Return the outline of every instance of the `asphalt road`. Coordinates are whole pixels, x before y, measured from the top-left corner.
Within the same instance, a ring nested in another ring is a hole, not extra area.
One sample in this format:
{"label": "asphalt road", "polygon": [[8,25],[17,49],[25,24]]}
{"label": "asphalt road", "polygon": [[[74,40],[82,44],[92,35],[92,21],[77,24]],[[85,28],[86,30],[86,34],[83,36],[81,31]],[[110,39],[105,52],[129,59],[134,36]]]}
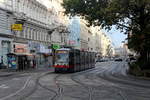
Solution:
{"label": "asphalt road", "polygon": [[134,77],[126,74],[126,72],[128,68],[126,63],[124,62],[101,62],[103,63],[98,63],[96,64],[96,68],[81,72],[69,74],[57,74],[52,71],[32,73],[24,73],[12,76],[11,76],[0,78],[0,100],[150,100],[150,80],[146,80]]}

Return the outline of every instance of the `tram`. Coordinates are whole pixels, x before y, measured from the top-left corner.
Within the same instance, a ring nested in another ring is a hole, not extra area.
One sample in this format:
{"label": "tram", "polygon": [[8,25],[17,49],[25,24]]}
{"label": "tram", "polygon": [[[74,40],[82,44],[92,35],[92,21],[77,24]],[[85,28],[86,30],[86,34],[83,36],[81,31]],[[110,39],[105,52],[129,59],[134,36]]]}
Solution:
{"label": "tram", "polygon": [[95,67],[95,53],[93,52],[81,51],[76,49],[64,48],[60,48],[62,49],[57,49],[55,53],[55,64],[52,66],[55,68],[55,72],[76,72],[85,70],[90,69]]}

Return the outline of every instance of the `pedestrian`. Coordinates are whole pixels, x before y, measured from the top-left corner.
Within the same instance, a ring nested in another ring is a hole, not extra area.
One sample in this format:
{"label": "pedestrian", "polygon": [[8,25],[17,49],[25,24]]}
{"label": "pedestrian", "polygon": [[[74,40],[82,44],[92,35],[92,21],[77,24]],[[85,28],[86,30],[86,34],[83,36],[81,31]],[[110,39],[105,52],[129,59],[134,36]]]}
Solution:
{"label": "pedestrian", "polygon": [[33,64],[33,68],[36,68],[36,59],[34,55]]}

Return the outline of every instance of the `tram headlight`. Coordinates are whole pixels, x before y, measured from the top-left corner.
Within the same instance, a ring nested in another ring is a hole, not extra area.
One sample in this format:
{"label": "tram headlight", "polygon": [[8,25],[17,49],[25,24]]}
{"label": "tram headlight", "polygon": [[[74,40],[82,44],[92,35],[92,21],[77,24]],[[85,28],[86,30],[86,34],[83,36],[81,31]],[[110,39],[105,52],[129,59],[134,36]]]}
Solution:
{"label": "tram headlight", "polygon": [[60,64],[56,64],[55,62],[55,66],[59,65]]}

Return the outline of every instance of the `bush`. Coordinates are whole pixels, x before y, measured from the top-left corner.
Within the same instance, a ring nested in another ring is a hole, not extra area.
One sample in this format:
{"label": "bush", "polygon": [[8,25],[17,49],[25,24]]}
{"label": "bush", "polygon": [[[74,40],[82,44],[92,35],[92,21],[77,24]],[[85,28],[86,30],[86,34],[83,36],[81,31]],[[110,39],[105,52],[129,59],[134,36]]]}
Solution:
{"label": "bush", "polygon": [[135,63],[129,63],[129,73],[135,76],[143,76],[144,75],[141,69],[137,63],[138,62],[133,62]]}

